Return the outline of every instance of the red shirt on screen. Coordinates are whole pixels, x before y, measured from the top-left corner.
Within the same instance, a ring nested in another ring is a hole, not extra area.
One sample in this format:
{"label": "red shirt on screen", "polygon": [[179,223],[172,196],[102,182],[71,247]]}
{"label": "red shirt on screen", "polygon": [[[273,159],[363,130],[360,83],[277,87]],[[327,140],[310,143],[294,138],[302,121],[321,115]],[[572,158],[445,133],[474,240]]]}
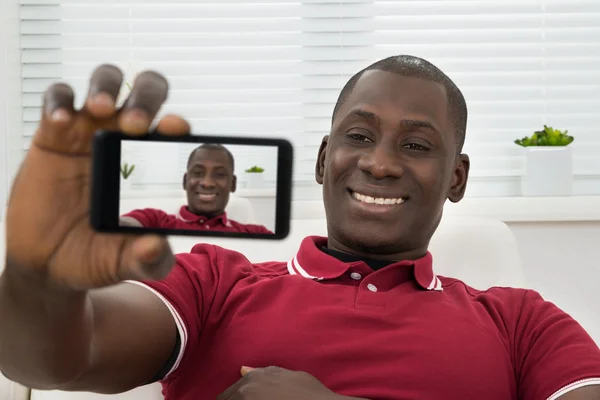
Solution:
{"label": "red shirt on screen", "polygon": [[532,290],[501,288],[479,291],[458,280],[439,276],[434,273],[430,253],[418,260],[398,262],[374,271],[363,261],[346,263],[322,251],[327,238],[307,237],[302,243],[296,257],[288,262],[251,263],[242,254],[216,246],[203,244],[195,246],[190,254],[179,254],[173,271],[163,281],[138,283],[155,292],[169,307],[177,324],[181,341],[179,356],[162,383],[165,400],[193,400],[212,399],[238,380],[241,366],[264,367],[273,365],[292,370],[307,371],[337,394],[372,399],[475,399],[498,400],[516,399],[541,400],[589,384],[600,384],[600,349],[580,325],[567,314]]}
{"label": "red shirt on screen", "polygon": [[176,215],[168,214],[161,210],[150,208],[134,210],[122,216],[135,219],[145,227],[151,228],[179,229],[184,230],[212,230],[222,232],[230,232],[260,234],[274,234],[263,225],[247,224],[243,224],[233,220],[229,219],[225,213],[211,219],[191,213],[184,204]]}

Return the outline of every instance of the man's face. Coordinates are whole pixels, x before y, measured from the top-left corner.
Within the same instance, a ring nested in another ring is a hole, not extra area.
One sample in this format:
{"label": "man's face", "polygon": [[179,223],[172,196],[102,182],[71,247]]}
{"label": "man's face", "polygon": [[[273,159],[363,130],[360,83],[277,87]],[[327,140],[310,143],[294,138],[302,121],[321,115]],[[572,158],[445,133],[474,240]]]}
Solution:
{"label": "man's face", "polygon": [[218,149],[207,149],[201,148],[196,150],[188,166],[187,172],[184,176],[183,187],[187,194],[188,208],[194,214],[205,216],[209,218],[222,213],[225,209],[228,203],[230,192],[234,192],[236,188],[236,178],[233,174],[232,166],[227,154],[225,151]]}
{"label": "man's face", "polygon": [[360,78],[350,96],[339,109],[334,119],[330,135],[324,138],[319,154],[316,170],[317,181],[322,184],[328,225],[329,247],[354,254],[398,260],[421,257],[426,251],[430,240],[441,218],[445,200],[458,201],[463,197],[469,169],[468,156],[457,154],[454,128],[449,118],[445,88],[437,83],[381,71],[368,71]]}

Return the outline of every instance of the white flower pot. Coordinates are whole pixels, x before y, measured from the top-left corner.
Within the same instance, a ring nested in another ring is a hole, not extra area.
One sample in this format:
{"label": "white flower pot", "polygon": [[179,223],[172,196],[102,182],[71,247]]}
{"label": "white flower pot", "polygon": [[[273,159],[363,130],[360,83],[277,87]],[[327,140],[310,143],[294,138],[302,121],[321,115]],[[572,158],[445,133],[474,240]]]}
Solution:
{"label": "white flower pot", "polygon": [[525,167],[521,182],[522,195],[530,197],[551,196],[571,196],[573,192],[572,150],[570,146],[541,146],[537,147],[525,147]]}
{"label": "white flower pot", "polygon": [[247,187],[251,189],[258,189],[263,187],[263,183],[264,181],[263,177],[263,173],[246,173],[246,177]]}

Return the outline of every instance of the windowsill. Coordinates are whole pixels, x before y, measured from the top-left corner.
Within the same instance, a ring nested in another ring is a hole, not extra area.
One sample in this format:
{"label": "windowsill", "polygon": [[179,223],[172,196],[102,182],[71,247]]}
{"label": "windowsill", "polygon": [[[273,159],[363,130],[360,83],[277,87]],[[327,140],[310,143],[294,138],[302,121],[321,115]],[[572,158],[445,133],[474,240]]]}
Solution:
{"label": "windowsill", "polygon": [[[474,197],[466,198],[456,204],[447,202],[444,212],[444,216],[465,216],[491,218],[507,222],[569,222],[600,221],[600,196],[572,196],[570,197],[512,197],[478,198]],[[293,219],[320,219],[325,217],[322,200],[312,200],[310,201],[295,201],[293,205]]]}
{"label": "windowsill", "polygon": [[600,221],[600,196],[568,196],[564,197],[526,197],[466,198],[457,204],[447,203],[445,210],[445,215],[463,215],[492,218],[501,220],[505,222],[567,222]]}

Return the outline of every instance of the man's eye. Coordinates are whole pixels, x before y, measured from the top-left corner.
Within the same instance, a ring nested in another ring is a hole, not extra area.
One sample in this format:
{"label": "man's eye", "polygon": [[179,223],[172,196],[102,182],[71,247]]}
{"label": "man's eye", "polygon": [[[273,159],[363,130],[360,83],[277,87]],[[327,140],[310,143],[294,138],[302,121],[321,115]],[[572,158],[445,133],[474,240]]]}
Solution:
{"label": "man's eye", "polygon": [[372,140],[366,136],[362,134],[356,133],[350,133],[352,134],[348,134],[348,137],[353,140],[356,141],[368,143],[372,142]]}
{"label": "man's eye", "polygon": [[407,143],[409,144],[406,144],[402,147],[409,149],[409,150],[422,151],[426,151],[430,149],[422,145],[415,143]]}

